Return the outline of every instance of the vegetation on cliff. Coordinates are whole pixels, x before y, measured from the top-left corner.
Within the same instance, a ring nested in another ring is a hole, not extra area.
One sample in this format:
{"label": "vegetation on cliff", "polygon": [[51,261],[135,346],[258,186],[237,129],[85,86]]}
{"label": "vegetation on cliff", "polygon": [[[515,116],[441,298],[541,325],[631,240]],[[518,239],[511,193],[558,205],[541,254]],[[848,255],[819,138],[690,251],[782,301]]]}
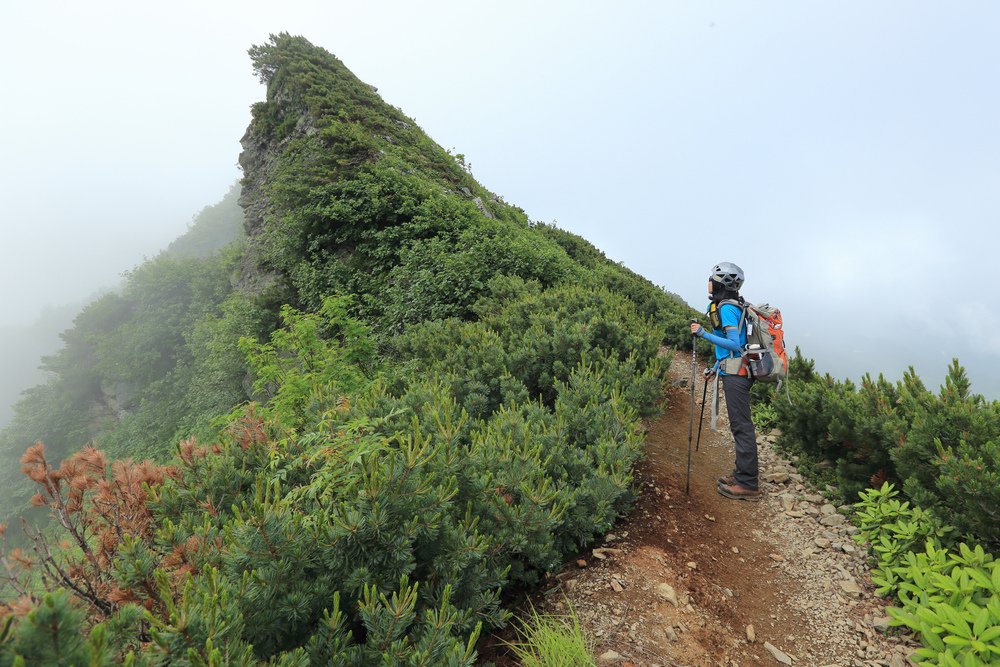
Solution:
{"label": "vegetation on cliff", "polygon": [[[90,305],[67,335],[67,349],[48,363],[55,377],[21,404],[16,441],[44,439],[21,459],[35,492],[32,503],[56,514],[60,530],[30,531],[35,550],[8,552],[9,625],[0,642],[0,662],[45,662],[58,654],[63,664],[306,664],[471,665],[480,632],[504,624],[503,590],[530,584],[605,531],[632,500],[631,469],[641,452],[640,417],[655,413],[664,365],[660,344],[683,341],[690,308],[566,231],[537,223],[480,186],[463,166],[325,51],[284,33],[250,50],[255,70],[268,89],[242,142],[247,241],[209,259],[160,257],[134,271],[122,292]],[[111,407],[94,399],[111,395],[132,397]]]}

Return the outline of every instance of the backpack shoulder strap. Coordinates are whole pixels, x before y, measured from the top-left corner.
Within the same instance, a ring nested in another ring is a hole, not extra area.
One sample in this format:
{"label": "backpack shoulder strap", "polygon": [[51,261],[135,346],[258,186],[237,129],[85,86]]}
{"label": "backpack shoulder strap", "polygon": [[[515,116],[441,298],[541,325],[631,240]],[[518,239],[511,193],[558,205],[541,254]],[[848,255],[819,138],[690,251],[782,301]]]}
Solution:
{"label": "backpack shoulder strap", "polygon": [[744,297],[740,297],[737,299],[724,299],[719,302],[719,308],[721,309],[722,305],[731,305],[740,309],[740,317],[738,325],[738,330],[743,330],[747,315],[748,309],[752,306],[742,298]]}

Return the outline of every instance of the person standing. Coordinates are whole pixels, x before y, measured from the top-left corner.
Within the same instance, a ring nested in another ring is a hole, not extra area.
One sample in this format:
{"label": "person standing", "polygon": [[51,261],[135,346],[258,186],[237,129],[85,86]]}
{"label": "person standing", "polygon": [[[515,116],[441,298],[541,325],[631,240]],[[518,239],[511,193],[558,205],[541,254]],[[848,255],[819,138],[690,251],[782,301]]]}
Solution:
{"label": "person standing", "polygon": [[698,323],[691,323],[691,334],[706,339],[715,346],[716,363],[711,370],[721,378],[730,426],[735,443],[735,466],[731,474],[718,480],[718,492],[729,499],[757,501],[761,496],[758,485],[758,449],[754,426],[751,418],[750,391],[753,381],[749,376],[742,354],[747,342],[746,320],[743,316],[743,300],[738,293],[744,281],[744,273],[740,267],[730,262],[721,262],[713,267],[708,283],[709,303],[707,314],[712,330],[711,334]]}

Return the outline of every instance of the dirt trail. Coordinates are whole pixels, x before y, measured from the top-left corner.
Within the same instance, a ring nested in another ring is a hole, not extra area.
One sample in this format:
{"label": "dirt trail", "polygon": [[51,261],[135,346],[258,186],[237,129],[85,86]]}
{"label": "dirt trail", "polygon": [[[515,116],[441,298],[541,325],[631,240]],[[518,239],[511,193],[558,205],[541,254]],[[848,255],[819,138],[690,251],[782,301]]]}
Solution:
{"label": "dirt trail", "polygon": [[[572,604],[598,646],[599,664],[647,666],[783,665],[902,666],[911,648],[875,629],[885,623],[883,608],[867,582],[862,554],[846,533],[853,530],[818,493],[803,484],[792,462],[780,460],[765,437],[760,437],[761,477],[765,498],[758,502],[732,501],[716,493],[716,478],[731,471],[734,454],[727,421],[720,416],[718,433],[710,431],[707,413],[699,451],[693,455],[690,496],[684,493],[688,438],[690,355],[677,354],[671,367],[667,411],[648,426],[646,458],[635,475],[643,491],[637,505],[605,541],[554,576],[549,593],[534,604],[558,614]],[[747,626],[753,626],[754,641],[748,641]],[[701,384],[698,380],[696,401],[701,402]]]}

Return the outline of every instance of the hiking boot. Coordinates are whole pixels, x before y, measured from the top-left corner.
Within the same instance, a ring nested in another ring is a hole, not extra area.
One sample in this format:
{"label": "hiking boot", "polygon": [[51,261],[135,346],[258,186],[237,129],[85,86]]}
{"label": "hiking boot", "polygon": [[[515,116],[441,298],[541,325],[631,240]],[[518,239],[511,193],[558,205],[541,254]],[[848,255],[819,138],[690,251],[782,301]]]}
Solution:
{"label": "hiking boot", "polygon": [[717,481],[719,485],[732,485],[736,483],[735,475],[732,474],[727,476],[718,478]]}
{"label": "hiking boot", "polygon": [[718,487],[718,492],[725,497],[737,500],[758,501],[761,497],[761,492],[757,489],[752,489],[737,483],[724,485],[720,484]]}

